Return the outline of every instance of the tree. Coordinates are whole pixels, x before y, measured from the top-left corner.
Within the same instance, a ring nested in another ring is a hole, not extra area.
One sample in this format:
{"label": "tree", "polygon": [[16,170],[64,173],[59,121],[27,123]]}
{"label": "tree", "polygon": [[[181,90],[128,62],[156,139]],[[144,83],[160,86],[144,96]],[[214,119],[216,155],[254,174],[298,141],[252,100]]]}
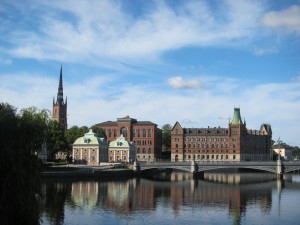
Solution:
{"label": "tree", "polygon": [[87,126],[83,126],[79,128],[78,126],[74,126],[70,128],[65,132],[65,136],[67,144],[67,148],[70,152],[72,150],[72,146],[74,142],[75,142],[77,138],[84,136],[84,134],[88,132],[89,130]]}
{"label": "tree", "polygon": [[64,130],[57,121],[50,121],[47,127],[46,131],[47,141],[46,140],[47,146],[47,150],[48,156],[50,159],[54,159],[55,154],[60,151],[64,151],[68,149],[68,146],[65,135],[65,131]]}
{"label": "tree", "polygon": [[166,147],[164,148],[169,149],[171,146],[171,130],[172,128],[170,124],[166,124],[162,126],[162,144]]}
{"label": "tree", "polygon": [[102,138],[106,139],[106,134],[103,129],[100,128],[94,125],[94,126],[91,127],[92,131],[95,133],[96,133],[97,136]]}
{"label": "tree", "polygon": [[45,130],[49,121],[48,110],[39,110],[34,107],[21,110],[20,114],[16,114],[16,109],[12,106],[6,103],[0,103],[0,141],[1,145],[0,154],[0,172],[2,176],[0,188],[0,215],[2,224],[39,224],[39,204],[37,196],[39,196],[41,187],[40,178],[39,162],[36,154],[40,149],[46,137]]}

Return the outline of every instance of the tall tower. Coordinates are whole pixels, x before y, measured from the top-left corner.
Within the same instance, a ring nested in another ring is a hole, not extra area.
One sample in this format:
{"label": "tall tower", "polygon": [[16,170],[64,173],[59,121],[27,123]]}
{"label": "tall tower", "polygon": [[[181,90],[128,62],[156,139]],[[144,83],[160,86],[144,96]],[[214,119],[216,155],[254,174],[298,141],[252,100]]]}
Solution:
{"label": "tall tower", "polygon": [[59,83],[56,101],[55,100],[53,97],[53,104],[52,119],[53,121],[57,121],[61,126],[62,128],[66,130],[67,128],[67,97],[64,102],[63,95],[63,90],[62,71],[62,67],[61,65],[60,74]]}

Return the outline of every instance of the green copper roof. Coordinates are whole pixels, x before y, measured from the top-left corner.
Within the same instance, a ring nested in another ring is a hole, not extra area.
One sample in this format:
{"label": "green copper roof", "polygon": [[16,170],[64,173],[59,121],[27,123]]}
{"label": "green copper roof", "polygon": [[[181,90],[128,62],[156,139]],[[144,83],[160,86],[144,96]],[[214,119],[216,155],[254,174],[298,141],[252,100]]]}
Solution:
{"label": "green copper roof", "polygon": [[231,122],[231,125],[238,125],[243,124],[240,113],[240,108],[234,108],[234,114],[233,118]]}
{"label": "green copper roof", "polygon": [[104,143],[104,139],[102,138],[97,137],[95,133],[92,132],[92,130],[91,128],[87,134],[86,132],[84,136],[77,139],[74,143],[74,145],[98,145],[102,143],[103,141]]}
{"label": "green copper roof", "polygon": [[120,138],[119,136],[116,140],[110,142],[109,147],[113,147],[116,148],[114,147],[121,148],[127,148],[131,146],[130,142],[126,140],[127,139],[123,137],[123,136],[122,134]]}

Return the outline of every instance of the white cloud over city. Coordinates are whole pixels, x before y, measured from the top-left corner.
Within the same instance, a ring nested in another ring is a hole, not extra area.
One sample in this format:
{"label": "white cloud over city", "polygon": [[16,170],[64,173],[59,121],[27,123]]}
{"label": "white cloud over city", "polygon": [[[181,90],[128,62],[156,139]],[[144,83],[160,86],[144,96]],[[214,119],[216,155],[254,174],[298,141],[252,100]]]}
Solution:
{"label": "white cloud over city", "polygon": [[0,5],[0,101],[10,103],[20,109],[34,105],[38,107],[52,109],[52,97],[56,95],[58,83],[59,67],[63,64],[64,95],[68,97],[68,125],[88,125],[129,115],[140,120],[151,120],[160,126],[166,123],[174,124],[177,120],[185,127],[227,126],[228,120],[232,115],[234,107],[240,107],[242,115],[246,120],[248,129],[258,129],[263,122],[271,123],[274,133],[273,140],[279,137],[293,145],[299,145],[299,115],[300,87],[299,64],[300,4],[282,2],[278,4],[268,0],[262,1],[258,0],[184,1],[133,1],[88,0],[84,1],[60,0],[45,1],[31,0],[24,2],[17,0],[4,0]]}

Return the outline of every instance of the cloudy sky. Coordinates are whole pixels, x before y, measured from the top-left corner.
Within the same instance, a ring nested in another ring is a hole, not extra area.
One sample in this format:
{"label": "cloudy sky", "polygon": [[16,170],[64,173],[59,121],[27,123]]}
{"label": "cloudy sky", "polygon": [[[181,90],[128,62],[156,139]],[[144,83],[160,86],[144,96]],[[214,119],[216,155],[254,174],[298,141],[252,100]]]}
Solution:
{"label": "cloudy sky", "polygon": [[300,0],[273,1],[269,0],[205,0],[186,1],[174,0],[89,0],[83,1],[69,0],[29,1],[2,0],[0,4],[0,102],[7,102],[20,109],[32,106],[52,110],[52,99],[56,96],[61,64],[63,69],[64,95],[68,97],[68,125],[88,126],[128,115],[139,120],[149,120],[161,126],[167,123],[173,125],[178,120],[183,127],[200,127],[215,126],[226,127],[235,107],[240,107],[242,117],[246,120],[248,129],[259,129],[262,123],[268,123],[272,125],[274,141],[279,138],[290,145],[300,145]]}

